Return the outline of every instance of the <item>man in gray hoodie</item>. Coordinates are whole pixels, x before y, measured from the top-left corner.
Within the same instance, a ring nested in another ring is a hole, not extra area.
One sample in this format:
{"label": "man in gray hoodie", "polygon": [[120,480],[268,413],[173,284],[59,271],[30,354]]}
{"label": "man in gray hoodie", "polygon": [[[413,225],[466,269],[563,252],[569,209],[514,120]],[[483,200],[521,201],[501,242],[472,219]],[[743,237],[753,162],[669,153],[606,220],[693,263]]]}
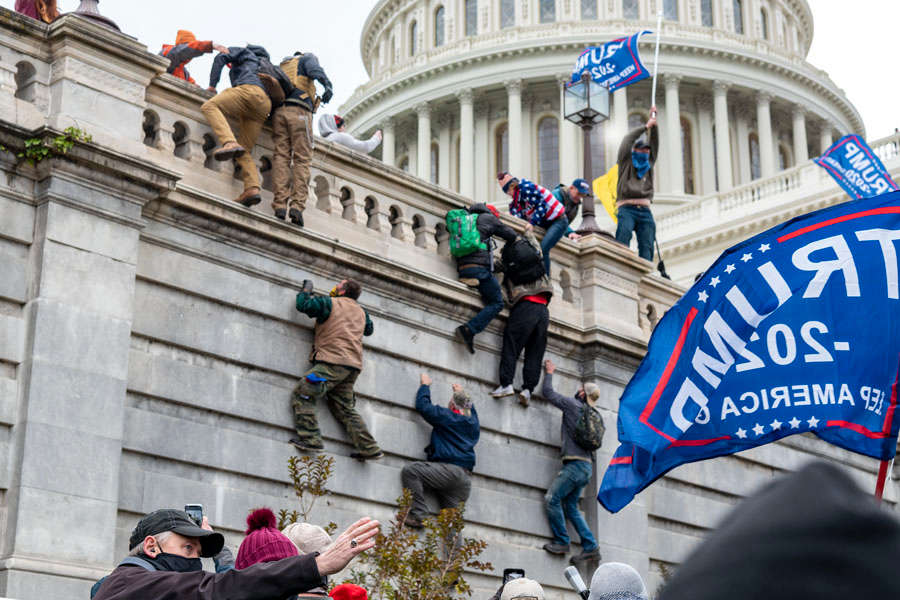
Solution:
{"label": "man in gray hoodie", "polygon": [[324,138],[332,142],[340,144],[352,150],[362,153],[367,154],[376,149],[382,140],[382,134],[381,130],[376,131],[369,140],[360,140],[345,132],[345,121],[339,115],[323,114],[319,119],[318,125],[320,134]]}

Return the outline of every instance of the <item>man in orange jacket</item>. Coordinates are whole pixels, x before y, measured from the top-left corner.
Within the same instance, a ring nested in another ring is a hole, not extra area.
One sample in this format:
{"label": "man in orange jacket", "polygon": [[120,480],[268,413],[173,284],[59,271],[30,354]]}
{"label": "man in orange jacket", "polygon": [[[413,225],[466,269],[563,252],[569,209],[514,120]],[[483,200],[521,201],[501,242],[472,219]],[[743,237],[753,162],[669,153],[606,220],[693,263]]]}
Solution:
{"label": "man in orange jacket", "polygon": [[164,44],[159,54],[164,57],[169,58],[170,62],[167,72],[179,78],[194,84],[196,83],[185,68],[186,64],[198,56],[215,51],[222,53],[227,53],[227,47],[215,44],[211,41],[199,41],[191,31],[185,30],[178,30],[175,45]]}

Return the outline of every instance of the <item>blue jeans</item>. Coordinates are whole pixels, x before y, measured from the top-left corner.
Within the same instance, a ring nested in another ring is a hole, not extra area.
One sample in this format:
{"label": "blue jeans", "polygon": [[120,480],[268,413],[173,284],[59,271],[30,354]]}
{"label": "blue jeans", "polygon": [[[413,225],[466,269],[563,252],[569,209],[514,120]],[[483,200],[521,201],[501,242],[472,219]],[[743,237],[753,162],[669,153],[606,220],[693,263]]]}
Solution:
{"label": "blue jeans", "polygon": [[638,252],[639,256],[649,261],[653,260],[653,245],[656,229],[654,217],[648,207],[624,205],[618,207],[617,216],[618,222],[616,234],[616,240],[629,247],[633,230],[637,236]]}
{"label": "blue jeans", "polygon": [[481,311],[466,324],[473,336],[484,330],[490,322],[499,314],[503,307],[503,299],[500,284],[489,270],[485,267],[476,266],[463,269],[459,271],[459,278],[464,279],[475,279],[479,281],[478,289],[485,306]]}
{"label": "blue jeans", "polygon": [[578,500],[581,493],[590,480],[592,473],[592,466],[590,462],[579,460],[572,460],[564,465],[545,495],[545,505],[555,543],[568,545],[570,541],[565,523],[566,518],[573,524],[580,537],[583,551],[591,551],[597,548],[597,543],[578,506]]}
{"label": "blue jeans", "polygon": [[543,257],[545,272],[549,278],[550,274],[550,251],[559,241],[564,236],[569,225],[568,218],[564,214],[551,222],[544,221],[541,225],[545,230],[544,236],[541,242],[541,249]]}

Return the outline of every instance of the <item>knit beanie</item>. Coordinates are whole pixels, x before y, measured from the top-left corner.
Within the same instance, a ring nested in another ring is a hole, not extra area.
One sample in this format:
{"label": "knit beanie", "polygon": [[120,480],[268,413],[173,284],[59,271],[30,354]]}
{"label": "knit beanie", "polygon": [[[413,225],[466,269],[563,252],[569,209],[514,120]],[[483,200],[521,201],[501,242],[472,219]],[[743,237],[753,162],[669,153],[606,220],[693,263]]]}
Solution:
{"label": "knit beanie", "polygon": [[518,183],[518,180],[507,172],[502,172],[497,174],[498,181],[504,193],[506,193],[513,182]]}
{"label": "knit beanie", "polygon": [[184,44],[196,41],[196,37],[194,33],[188,30],[178,30],[176,36],[175,45]]}
{"label": "knit beanie", "polygon": [[321,552],[332,543],[332,539],[322,527],[308,523],[297,523],[290,524],[281,531],[299,550],[301,554],[310,554],[316,552]]}
{"label": "knit beanie", "polygon": [[648,600],[647,590],[641,577],[635,569],[625,563],[609,562],[600,565],[594,573],[591,581],[589,600]]}
{"label": "knit beanie", "polygon": [[246,532],[246,536],[239,548],[235,563],[235,568],[240,570],[257,563],[275,561],[285,558],[298,555],[297,546],[277,529],[277,521],[275,516],[269,508],[261,508],[252,512],[247,519],[248,528]]}
{"label": "knit beanie", "polygon": [[539,583],[531,579],[525,578],[518,578],[512,580],[505,584],[499,600],[514,600],[518,598],[536,598],[539,600],[544,600],[544,593],[542,588]]}
{"label": "knit beanie", "polygon": [[344,583],[337,586],[329,593],[330,597],[336,600],[367,600],[367,593],[365,589],[357,585]]}
{"label": "knit beanie", "polygon": [[585,394],[587,399],[591,405],[595,404],[600,398],[600,388],[595,383],[589,382],[584,384],[584,388]]}

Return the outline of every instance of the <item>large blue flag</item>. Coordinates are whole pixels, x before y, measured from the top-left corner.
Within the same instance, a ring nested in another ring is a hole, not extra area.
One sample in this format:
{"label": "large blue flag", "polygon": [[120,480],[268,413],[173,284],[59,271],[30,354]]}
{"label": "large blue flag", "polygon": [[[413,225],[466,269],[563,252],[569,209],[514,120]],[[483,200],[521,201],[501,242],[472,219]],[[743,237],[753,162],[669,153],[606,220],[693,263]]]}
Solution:
{"label": "large blue flag", "polygon": [[650,31],[644,31],[625,38],[616,39],[601,46],[591,46],[584,50],[577,60],[571,79],[572,83],[578,81],[585,70],[589,71],[594,81],[606,87],[611,92],[649,77],[649,73],[645,66],[641,63],[638,51],[638,40],[639,36]]}
{"label": "large blue flag", "polygon": [[900,418],[894,418],[900,362],[900,297],[897,248],[900,237],[900,191],[872,198],[854,201],[801,216],[728,249],[659,322],[650,339],[648,353],[622,395],[619,410],[618,433],[620,444],[605,474],[597,499],[610,511],[619,511],[640,491],[677,465],[752,448],[793,434],[811,432],[826,441],[873,458],[887,460],[894,456]]}
{"label": "large blue flag", "polygon": [[850,196],[855,199],[872,197],[900,189],[890,176],[884,166],[865,141],[854,133],[843,137],[832,145],[821,157],[814,159],[816,163],[825,169]]}

